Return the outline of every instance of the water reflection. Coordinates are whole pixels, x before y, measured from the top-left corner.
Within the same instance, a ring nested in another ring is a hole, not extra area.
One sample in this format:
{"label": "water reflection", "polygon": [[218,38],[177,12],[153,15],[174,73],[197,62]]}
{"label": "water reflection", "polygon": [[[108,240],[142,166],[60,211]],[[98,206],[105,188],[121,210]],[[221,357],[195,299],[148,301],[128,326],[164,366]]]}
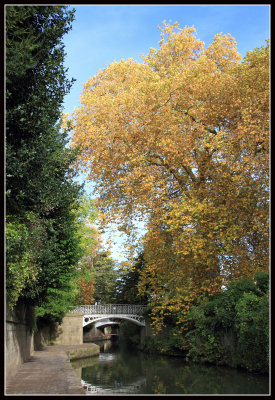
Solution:
{"label": "water reflection", "polygon": [[186,363],[182,358],[160,356],[145,354],[141,352],[132,351],[112,341],[107,341],[101,344],[101,351],[100,356],[71,362],[75,369],[88,395],[99,394],[200,394],[269,394],[268,376],[257,375],[229,368]]}
{"label": "water reflection", "polygon": [[123,387],[121,382],[114,381],[114,387],[109,388],[105,388],[101,386],[97,386],[90,384],[87,382],[83,380],[81,380],[82,385],[86,391],[87,394],[134,394],[139,393],[141,388],[146,384],[146,378],[143,377],[136,381],[131,383],[124,386]]}
{"label": "water reflection", "polygon": [[108,352],[112,347],[114,342],[115,344],[116,340],[115,339],[113,340],[105,340],[101,342],[97,343],[100,345],[100,351],[104,353]]}

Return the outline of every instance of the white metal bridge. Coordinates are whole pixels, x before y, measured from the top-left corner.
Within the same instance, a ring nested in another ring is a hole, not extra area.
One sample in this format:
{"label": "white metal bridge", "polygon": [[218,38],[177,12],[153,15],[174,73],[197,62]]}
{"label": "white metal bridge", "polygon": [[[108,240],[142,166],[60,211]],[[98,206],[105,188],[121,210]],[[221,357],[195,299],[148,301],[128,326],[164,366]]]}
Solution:
{"label": "white metal bridge", "polygon": [[96,323],[96,327],[107,325],[116,324],[123,320],[127,320],[137,324],[141,326],[145,326],[145,319],[143,314],[147,309],[148,307],[144,305],[113,304],[105,305],[80,305],[70,312],[75,313],[83,313],[83,327],[87,325],[92,323]]}

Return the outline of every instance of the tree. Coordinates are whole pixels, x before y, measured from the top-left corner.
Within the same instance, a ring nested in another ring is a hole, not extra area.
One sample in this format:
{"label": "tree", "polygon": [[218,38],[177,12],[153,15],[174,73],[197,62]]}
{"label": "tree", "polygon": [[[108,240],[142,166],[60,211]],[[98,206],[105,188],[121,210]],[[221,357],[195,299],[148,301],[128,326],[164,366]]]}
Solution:
{"label": "tree", "polygon": [[140,281],[140,272],[145,268],[144,261],[144,257],[142,253],[136,258],[134,266],[130,270],[126,269],[126,271],[121,268],[121,274],[120,279],[119,277],[117,281],[116,292],[116,302],[120,304],[147,304],[149,298],[145,295],[141,296],[138,290],[138,285]]}
{"label": "tree", "polygon": [[61,182],[73,173],[68,168],[74,157],[72,151],[63,149],[68,141],[66,133],[62,135],[58,133],[58,127],[64,95],[68,93],[73,82],[67,79],[64,66],[65,52],[61,37],[71,29],[71,23],[74,17],[74,12],[67,11],[66,7],[50,6],[6,6],[6,161],[7,213],[14,215],[23,214],[27,211],[34,211],[45,214],[53,208],[62,194]]}
{"label": "tree", "polygon": [[95,226],[93,225],[97,217],[95,201],[84,196],[82,196],[80,209],[78,213],[79,234],[82,251],[82,255],[79,263],[80,275],[78,281],[80,289],[79,302],[82,304],[93,304],[94,300],[95,280],[95,273],[94,266],[95,258],[101,248],[101,238]]}
{"label": "tree", "polygon": [[269,178],[269,44],[248,53],[242,61],[237,51],[235,40],[229,35],[217,34],[208,48],[204,49],[204,43],[196,38],[194,28],[174,26],[164,23],[158,50],[152,48],[142,64],[130,59],[113,63],[85,83],[81,98],[81,107],[72,114],[73,145],[81,147],[82,151],[75,166],[83,169],[96,184],[103,220],[107,223],[116,220],[128,235],[134,230],[134,220],[142,218],[147,224],[147,233],[144,238],[144,253],[146,268],[142,273],[141,291],[147,285],[155,313],[155,323],[161,325],[163,309],[178,312],[179,323],[185,323],[185,313],[193,300],[206,292],[217,293],[232,280],[253,276],[256,270],[268,270]]}
{"label": "tree", "polygon": [[7,225],[7,293],[10,305],[14,306],[19,300],[36,305],[36,312],[39,317],[60,321],[77,297],[78,289],[76,285],[77,265],[80,255],[77,220],[75,212],[82,189],[74,180],[76,173],[72,168],[77,152],[68,147],[68,128],[61,130],[60,119],[64,95],[70,90],[73,80],[69,81],[66,75],[67,71],[64,66],[65,53],[62,38],[71,28],[71,24],[74,18],[74,11],[68,11],[67,7],[51,6],[6,6],[6,13],[6,186],[7,190],[6,203]]}
{"label": "tree", "polygon": [[39,267],[37,263],[37,257],[42,241],[44,235],[44,231],[33,213],[29,213],[26,217],[26,222],[25,224],[18,219],[14,219],[11,221],[7,217],[6,226],[6,262],[8,266],[6,273],[6,278],[7,300],[10,307],[13,308],[17,302],[23,290],[28,283],[35,281],[36,278],[39,271]]}
{"label": "tree", "polygon": [[115,268],[115,262],[108,255],[107,251],[100,251],[97,255],[94,261],[94,275],[95,279],[94,292],[94,300],[103,304],[109,304],[114,302],[115,298],[115,290],[117,275]]}

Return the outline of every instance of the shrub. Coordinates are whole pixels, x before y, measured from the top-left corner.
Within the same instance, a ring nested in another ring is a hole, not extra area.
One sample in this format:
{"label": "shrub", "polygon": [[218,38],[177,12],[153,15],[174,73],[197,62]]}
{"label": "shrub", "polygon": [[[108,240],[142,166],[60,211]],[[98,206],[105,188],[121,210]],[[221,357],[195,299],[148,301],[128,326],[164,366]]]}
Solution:
{"label": "shrub", "polygon": [[267,372],[269,365],[269,304],[267,295],[262,296],[260,297],[251,292],[249,293],[244,293],[242,297],[236,305],[236,326],[238,334],[238,340],[240,356],[241,356],[240,362],[240,366],[246,368],[251,371]]}
{"label": "shrub", "polygon": [[242,280],[232,282],[228,289],[212,297],[206,297],[201,300],[198,305],[191,308],[187,316],[188,322],[188,327],[185,337],[187,340],[187,359],[195,361],[209,362],[217,364],[223,364],[235,367],[242,367],[254,372],[267,372],[269,361],[269,310],[268,289],[269,277],[268,273],[258,272],[255,276],[254,280]]}

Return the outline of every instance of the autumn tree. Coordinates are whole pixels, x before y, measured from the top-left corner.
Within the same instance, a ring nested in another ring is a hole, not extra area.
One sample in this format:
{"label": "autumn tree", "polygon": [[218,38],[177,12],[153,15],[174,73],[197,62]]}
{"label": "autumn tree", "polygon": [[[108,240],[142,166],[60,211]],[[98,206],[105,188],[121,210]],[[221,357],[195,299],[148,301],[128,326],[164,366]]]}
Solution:
{"label": "autumn tree", "polygon": [[204,293],[217,293],[232,280],[253,277],[256,270],[266,271],[268,267],[269,181],[269,44],[251,51],[242,60],[234,39],[228,34],[217,34],[207,49],[197,37],[194,27],[179,28],[178,24],[170,25],[164,22],[158,49],[151,48],[141,64],[131,59],[112,63],[86,82],[81,97],[81,107],[72,114],[73,146],[80,146],[82,150],[76,166],[86,172],[90,180],[95,182],[104,223],[115,221],[131,236],[135,219],[146,221],[147,232],[143,242],[146,267],[142,273],[141,292],[148,288],[155,315],[155,325],[160,326],[165,312],[177,312],[179,323],[185,323],[185,312],[193,301]]}

